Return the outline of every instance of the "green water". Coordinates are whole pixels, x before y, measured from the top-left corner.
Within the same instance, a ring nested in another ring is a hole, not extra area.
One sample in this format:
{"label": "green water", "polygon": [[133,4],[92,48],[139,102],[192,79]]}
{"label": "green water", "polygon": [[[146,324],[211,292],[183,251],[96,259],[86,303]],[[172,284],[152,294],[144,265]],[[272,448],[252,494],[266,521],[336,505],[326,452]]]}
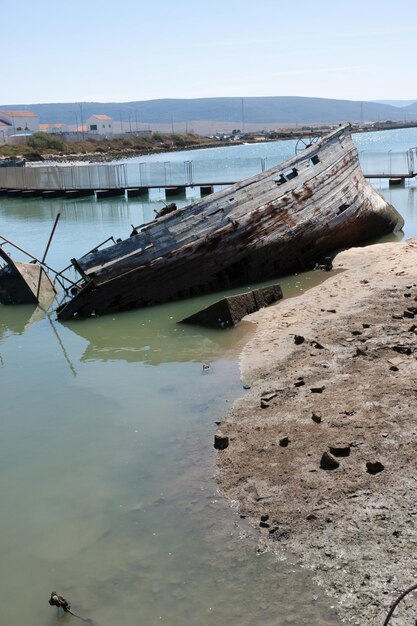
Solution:
{"label": "green water", "polygon": [[[0,534],[0,623],[8,626],[65,624],[74,617],[59,617],[47,602],[52,589],[68,597],[75,610],[99,626],[167,625],[266,626],[289,624],[327,626],[338,624],[330,601],[311,581],[309,576],[282,553],[282,558],[256,552],[256,535],[218,493],[215,479],[215,455],[212,445],[217,422],[223,418],[234,398],[244,393],[235,358],[253,329],[248,322],[223,333],[178,325],[178,321],[204,304],[218,299],[218,295],[100,318],[63,324],[33,307],[0,307],[0,383],[1,387],[0,462],[1,529]],[[131,225],[149,219],[159,204],[133,201],[25,201],[0,199],[1,233],[41,257],[56,212],[63,213],[48,259],[52,266],[62,268],[71,257],[83,253],[110,234],[126,237]],[[324,278],[317,272],[280,280],[287,297]],[[392,196],[414,220],[414,189],[390,191]]]}

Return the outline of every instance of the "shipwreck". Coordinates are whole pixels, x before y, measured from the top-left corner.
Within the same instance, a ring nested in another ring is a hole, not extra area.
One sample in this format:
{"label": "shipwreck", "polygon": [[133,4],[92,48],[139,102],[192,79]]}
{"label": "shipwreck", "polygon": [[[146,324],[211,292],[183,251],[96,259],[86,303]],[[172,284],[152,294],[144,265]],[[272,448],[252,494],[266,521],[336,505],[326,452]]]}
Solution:
{"label": "shipwreck", "polygon": [[344,125],[318,140],[288,161],[184,207],[158,216],[151,222],[134,228],[130,236],[105,247],[98,247],[81,257],[70,262],[80,276],[57,309],[58,319],[63,320],[137,308],[271,279],[292,271],[310,268],[333,251],[359,244],[403,228],[403,218],[365,179],[361,170],[357,151],[352,143],[349,125]]}
{"label": "shipwreck", "polygon": [[349,124],[338,128],[286,162],[157,219],[134,230],[129,238],[103,249],[91,252],[71,262],[82,278],[72,298],[57,309],[58,319],[62,320],[146,306],[269,279],[300,268],[306,269],[333,250],[359,244],[402,228],[403,220],[397,211],[367,182],[362,173],[357,152],[352,142]]}

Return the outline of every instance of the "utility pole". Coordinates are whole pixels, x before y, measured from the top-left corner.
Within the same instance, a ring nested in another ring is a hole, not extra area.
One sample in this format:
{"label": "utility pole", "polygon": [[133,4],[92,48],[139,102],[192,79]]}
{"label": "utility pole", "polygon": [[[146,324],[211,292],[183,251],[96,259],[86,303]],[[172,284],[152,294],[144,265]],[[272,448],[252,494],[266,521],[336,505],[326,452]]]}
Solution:
{"label": "utility pole", "polygon": [[242,127],[242,132],[246,131],[245,130],[245,117],[244,104],[244,100],[242,96],[241,101],[241,109]]}
{"label": "utility pole", "polygon": [[80,113],[81,127],[82,137],[84,140],[84,131],[83,118],[83,114],[82,103],[80,103]]}

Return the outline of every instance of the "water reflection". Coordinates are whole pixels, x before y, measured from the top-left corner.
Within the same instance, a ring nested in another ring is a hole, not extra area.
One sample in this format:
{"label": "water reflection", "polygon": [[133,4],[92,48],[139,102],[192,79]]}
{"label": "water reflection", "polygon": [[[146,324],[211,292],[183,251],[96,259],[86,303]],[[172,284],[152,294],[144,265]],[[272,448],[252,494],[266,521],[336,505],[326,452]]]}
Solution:
{"label": "water reflection", "polygon": [[[156,365],[167,362],[211,361],[220,358],[236,358],[254,327],[250,322],[243,320],[235,328],[219,330],[179,324],[180,320],[215,302],[225,296],[243,292],[240,288],[144,309],[97,318],[67,322],[63,326],[85,339],[88,343],[81,357],[81,361],[96,360],[110,361],[115,359],[130,362],[142,361],[147,364]],[[318,272],[305,272],[298,275],[285,277],[277,281],[252,285],[250,289],[278,282],[282,286],[284,297],[290,297],[325,280],[332,273]]]}
{"label": "water reflection", "polygon": [[31,305],[8,306],[0,305],[0,341],[4,338],[11,334],[21,335],[32,325],[45,318],[45,312],[42,308]]}
{"label": "water reflection", "polygon": [[[115,319],[112,325],[106,318],[96,320],[92,325],[91,320],[71,323],[70,328],[72,332],[87,340],[88,344],[81,357],[81,361],[98,360],[106,361],[121,360],[128,362],[135,362],[140,361],[152,365],[168,362],[210,361],[220,358],[235,358],[239,353],[253,327],[249,322],[243,322],[235,329],[223,332],[192,328],[174,324],[165,328],[156,326],[155,319],[148,318],[150,312],[144,315],[134,315],[126,314],[121,332],[117,330],[117,323]],[[173,340],[173,333],[177,333],[176,341]]]}

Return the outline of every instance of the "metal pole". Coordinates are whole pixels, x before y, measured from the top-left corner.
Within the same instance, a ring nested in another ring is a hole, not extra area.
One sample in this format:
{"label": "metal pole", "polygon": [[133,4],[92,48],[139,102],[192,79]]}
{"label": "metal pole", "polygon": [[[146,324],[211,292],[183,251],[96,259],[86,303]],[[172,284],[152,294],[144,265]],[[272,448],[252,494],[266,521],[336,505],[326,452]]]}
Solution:
{"label": "metal pole", "polygon": [[[1,235],[0,238],[3,242],[8,244],[12,246],[16,249],[23,253],[37,263],[41,263],[40,259],[39,259],[16,244]],[[57,276],[61,276],[63,269],[60,273],[44,262],[43,266]],[[62,279],[68,281],[72,286],[77,284],[66,277],[62,276]],[[70,266],[64,269],[69,269]]]}
{"label": "metal pole", "polygon": [[82,105],[80,102],[80,109],[81,127],[82,137],[84,140],[84,133],[83,116],[83,112]]}
{"label": "metal pole", "polygon": [[41,263],[43,264],[47,255],[53,236],[58,222],[61,214],[59,213],[58,213],[55,219],[55,221],[49,238],[43,257]]}
{"label": "metal pole", "polygon": [[43,266],[48,251],[55,231],[58,221],[60,217],[60,213],[58,213],[56,217],[46,248],[42,259],[40,268],[39,269],[39,279],[37,289],[36,298],[37,302],[39,300],[39,296],[41,285],[42,278],[43,274],[43,269],[42,264]]}

